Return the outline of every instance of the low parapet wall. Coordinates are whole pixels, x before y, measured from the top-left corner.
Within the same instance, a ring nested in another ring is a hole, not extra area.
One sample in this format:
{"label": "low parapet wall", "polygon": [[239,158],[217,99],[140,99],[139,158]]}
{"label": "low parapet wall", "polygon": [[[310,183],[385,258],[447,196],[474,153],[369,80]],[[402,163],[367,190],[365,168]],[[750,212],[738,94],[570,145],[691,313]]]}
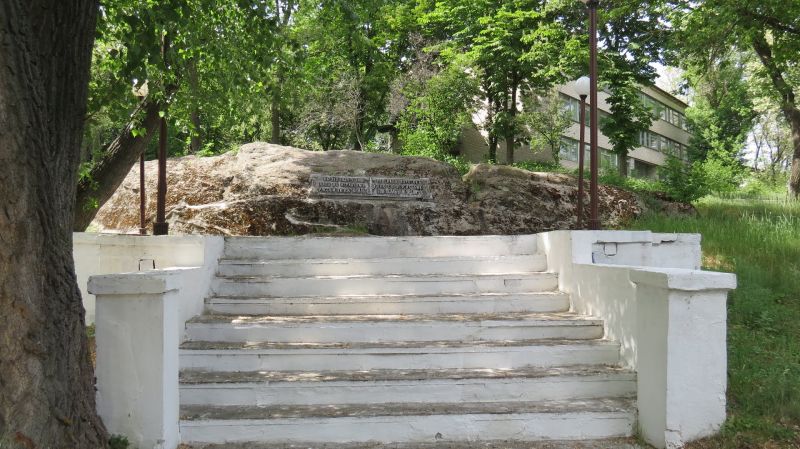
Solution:
{"label": "low parapet wall", "polygon": [[80,288],[86,313],[86,324],[95,323],[95,296],[87,291],[87,284],[90,276],[107,274],[128,273],[173,267],[201,267],[211,262],[216,263],[215,251],[222,251],[223,237],[193,235],[169,236],[144,236],[119,234],[73,233],[73,253],[78,284]]}
{"label": "low parapet wall", "polygon": [[658,234],[647,231],[555,231],[539,235],[539,248],[547,254],[549,270],[559,272],[559,289],[571,294],[573,311],[603,319],[607,338],[620,342],[623,363],[637,372],[637,392],[640,433],[647,442],[659,448],[680,448],[687,442],[716,433],[725,420],[727,355],[726,350],[726,303],[728,290],[735,288],[736,280],[733,274],[700,271],[700,236],[695,234]]}

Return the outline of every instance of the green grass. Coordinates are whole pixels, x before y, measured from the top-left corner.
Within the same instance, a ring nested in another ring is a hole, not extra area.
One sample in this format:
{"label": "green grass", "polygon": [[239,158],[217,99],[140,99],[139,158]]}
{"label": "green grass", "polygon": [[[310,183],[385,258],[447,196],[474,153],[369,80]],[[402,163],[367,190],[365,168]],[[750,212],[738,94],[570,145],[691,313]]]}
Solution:
{"label": "green grass", "polygon": [[750,202],[707,199],[697,204],[699,213],[697,217],[667,217],[655,215],[644,216],[632,224],[632,228],[666,232],[702,233],[704,269],[736,272],[739,287],[730,295],[728,309],[728,369],[729,379],[728,402],[729,418],[720,436],[695,446],[705,448],[796,448],[800,447],[800,203]]}

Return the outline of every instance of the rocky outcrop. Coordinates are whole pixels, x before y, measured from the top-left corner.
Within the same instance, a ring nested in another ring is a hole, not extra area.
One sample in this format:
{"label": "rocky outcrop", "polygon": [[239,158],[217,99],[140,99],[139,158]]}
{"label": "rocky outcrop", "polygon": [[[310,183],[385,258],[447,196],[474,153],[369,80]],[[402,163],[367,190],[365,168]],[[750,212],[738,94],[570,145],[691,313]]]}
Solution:
{"label": "rocky outcrop", "polygon": [[[167,220],[172,233],[239,235],[289,235],[319,232],[364,232],[377,235],[458,235],[534,233],[551,230],[575,228],[576,178],[563,174],[535,173],[510,167],[479,164],[463,177],[450,165],[427,158],[347,151],[316,152],[262,143],[244,145],[237,151],[213,157],[190,156],[168,160]],[[310,177],[312,173],[348,176],[380,176],[430,178],[432,197],[431,201],[412,201],[315,198],[310,196]],[[139,173],[135,166],[114,195],[97,214],[95,224],[100,230],[133,231],[138,229]],[[615,227],[641,214],[642,206],[635,196],[624,190],[602,186],[600,212],[605,227]],[[148,222],[150,227],[154,216],[157,172],[156,160],[146,163],[146,179]]]}

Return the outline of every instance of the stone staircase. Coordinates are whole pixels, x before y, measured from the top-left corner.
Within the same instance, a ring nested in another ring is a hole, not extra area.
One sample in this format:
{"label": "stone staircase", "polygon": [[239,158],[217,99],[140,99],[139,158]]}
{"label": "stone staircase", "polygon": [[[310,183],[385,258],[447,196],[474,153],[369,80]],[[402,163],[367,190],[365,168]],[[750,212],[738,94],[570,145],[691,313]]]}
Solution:
{"label": "stone staircase", "polygon": [[537,236],[481,237],[335,238],[227,238],[212,297],[207,299],[206,313],[186,323],[186,342],[181,346],[180,429],[183,442],[248,447],[330,447],[359,444],[510,442],[553,440],[598,440],[632,436],[636,417],[636,380],[633,372],[619,368],[619,344],[603,339],[603,322],[569,312],[569,296],[558,291],[558,274],[547,272],[546,257],[537,251]]}

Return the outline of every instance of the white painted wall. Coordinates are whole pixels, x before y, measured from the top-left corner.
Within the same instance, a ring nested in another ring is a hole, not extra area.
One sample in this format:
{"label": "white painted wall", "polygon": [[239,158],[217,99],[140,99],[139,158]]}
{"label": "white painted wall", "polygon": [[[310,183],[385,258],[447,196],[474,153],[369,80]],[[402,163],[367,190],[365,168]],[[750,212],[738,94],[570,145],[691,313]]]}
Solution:
{"label": "white painted wall", "polygon": [[559,289],[571,294],[573,311],[604,319],[606,338],[620,342],[622,363],[637,371],[637,385],[640,431],[645,440],[659,448],[680,448],[684,443],[716,433],[725,419],[726,364],[726,293],[735,287],[735,275],[700,271],[700,239],[698,235],[674,234],[655,234],[648,231],[557,231],[540,234],[539,247],[547,254],[549,270],[559,272]]}
{"label": "white painted wall", "polygon": [[193,235],[177,236],[142,236],[117,234],[73,233],[73,250],[78,284],[83,298],[87,324],[95,323],[95,297],[86,290],[89,277],[94,275],[133,272],[154,268],[205,266],[208,255],[215,260],[219,256],[213,256],[214,248],[218,247],[220,252],[223,244],[223,238]]}
{"label": "white painted wall", "polygon": [[[157,267],[168,260],[182,262],[200,260],[196,267],[166,268],[147,271],[98,275],[89,276],[88,291],[95,298],[97,358],[97,410],[110,433],[124,435],[139,449],[174,449],[180,441],[178,426],[179,412],[178,386],[179,364],[178,348],[184,338],[186,321],[202,312],[224,243],[221,237],[193,237],[169,236],[155,238],[155,242],[147,242],[148,237],[104,236],[84,244],[81,257],[94,250],[98,256],[95,262],[84,259],[83,270],[99,270],[121,269],[136,263],[141,256],[155,257]],[[101,260],[112,260],[111,266],[99,266]],[[109,246],[107,255],[105,244]]]}

